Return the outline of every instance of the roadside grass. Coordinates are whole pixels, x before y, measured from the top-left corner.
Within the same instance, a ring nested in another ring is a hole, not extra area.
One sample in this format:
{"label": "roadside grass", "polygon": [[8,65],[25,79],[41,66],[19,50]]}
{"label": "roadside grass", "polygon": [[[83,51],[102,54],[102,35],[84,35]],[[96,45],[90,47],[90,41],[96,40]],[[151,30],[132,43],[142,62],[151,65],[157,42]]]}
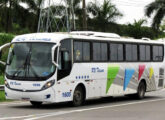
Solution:
{"label": "roadside grass", "polygon": [[2,102],[6,101],[5,94],[5,92],[4,91],[0,91],[0,102]]}
{"label": "roadside grass", "polygon": [[4,75],[1,75],[0,78],[0,85],[4,85]]}

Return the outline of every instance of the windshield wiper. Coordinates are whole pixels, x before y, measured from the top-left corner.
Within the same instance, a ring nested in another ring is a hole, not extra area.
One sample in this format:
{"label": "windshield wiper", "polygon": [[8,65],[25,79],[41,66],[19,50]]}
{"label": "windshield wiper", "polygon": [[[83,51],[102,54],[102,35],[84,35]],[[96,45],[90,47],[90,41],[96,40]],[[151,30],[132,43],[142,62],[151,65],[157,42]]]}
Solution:
{"label": "windshield wiper", "polygon": [[29,53],[28,53],[25,60],[25,63],[18,68],[13,74],[13,77],[17,77],[15,76],[17,73],[17,76],[21,73],[20,69],[23,68],[24,68],[24,71],[28,63]]}

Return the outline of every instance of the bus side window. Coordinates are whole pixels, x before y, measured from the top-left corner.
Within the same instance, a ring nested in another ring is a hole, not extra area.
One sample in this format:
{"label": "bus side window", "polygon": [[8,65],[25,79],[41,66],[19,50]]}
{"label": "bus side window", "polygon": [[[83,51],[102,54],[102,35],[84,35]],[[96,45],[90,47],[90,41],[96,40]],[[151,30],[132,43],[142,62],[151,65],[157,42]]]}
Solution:
{"label": "bus side window", "polygon": [[69,59],[69,52],[67,51],[60,51],[59,58],[59,70],[66,70],[70,69],[69,62],[70,62]]}

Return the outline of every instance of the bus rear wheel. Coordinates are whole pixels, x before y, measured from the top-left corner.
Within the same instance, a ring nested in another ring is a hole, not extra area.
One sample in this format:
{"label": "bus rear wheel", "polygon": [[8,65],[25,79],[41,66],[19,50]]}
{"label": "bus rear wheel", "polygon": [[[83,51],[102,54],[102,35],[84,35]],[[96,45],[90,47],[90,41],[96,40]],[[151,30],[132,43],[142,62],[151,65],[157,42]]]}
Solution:
{"label": "bus rear wheel", "polygon": [[145,95],[146,90],[146,86],[144,82],[141,82],[139,85],[137,93],[137,98],[139,99],[143,99]]}
{"label": "bus rear wheel", "polygon": [[83,90],[81,86],[78,86],[75,90],[73,96],[73,101],[72,102],[73,106],[77,107],[82,105],[84,102],[84,95]]}
{"label": "bus rear wheel", "polygon": [[31,104],[35,107],[40,107],[42,104],[42,102],[30,101]]}

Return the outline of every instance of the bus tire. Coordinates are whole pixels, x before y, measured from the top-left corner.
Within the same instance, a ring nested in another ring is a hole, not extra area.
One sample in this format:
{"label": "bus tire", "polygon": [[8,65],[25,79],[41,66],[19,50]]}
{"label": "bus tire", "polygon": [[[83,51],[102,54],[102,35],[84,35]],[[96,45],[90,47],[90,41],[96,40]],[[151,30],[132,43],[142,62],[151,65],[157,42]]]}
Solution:
{"label": "bus tire", "polygon": [[42,102],[31,101],[29,102],[33,105],[32,106],[36,107],[40,107],[42,104]]}
{"label": "bus tire", "polygon": [[83,88],[80,86],[78,86],[75,90],[73,96],[72,106],[73,105],[75,107],[81,106],[84,102],[84,95],[85,95],[83,91]]}
{"label": "bus tire", "polygon": [[146,86],[144,81],[140,82],[140,83],[138,87],[137,94],[137,98],[139,99],[143,99],[145,95],[146,90]]}

